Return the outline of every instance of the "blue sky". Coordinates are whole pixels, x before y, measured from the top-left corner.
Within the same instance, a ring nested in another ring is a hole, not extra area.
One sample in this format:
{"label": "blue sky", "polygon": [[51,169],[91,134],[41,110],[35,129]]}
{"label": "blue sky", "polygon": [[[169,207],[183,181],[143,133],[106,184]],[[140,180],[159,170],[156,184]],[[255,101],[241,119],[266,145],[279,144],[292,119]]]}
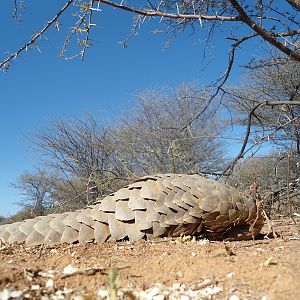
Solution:
{"label": "blue sky", "polygon": [[[134,100],[135,95],[144,89],[159,87],[175,87],[180,84],[194,82],[204,86],[224,72],[227,61],[228,43],[222,34],[217,32],[217,39],[213,50],[214,56],[207,67],[203,71],[203,47],[198,43],[204,36],[204,31],[198,30],[193,36],[190,31],[177,37],[167,50],[163,50],[167,35],[152,35],[153,23],[146,23],[142,28],[140,35],[131,40],[127,49],[123,49],[118,43],[128,36],[132,22],[132,14],[106,8],[96,16],[97,27],[92,33],[92,37],[95,41],[93,48],[89,50],[85,61],[74,60],[66,61],[60,58],[59,53],[67,30],[72,24],[71,9],[61,21],[63,28],[59,33],[53,28],[39,44],[41,54],[36,50],[24,52],[21,59],[17,59],[7,73],[0,73],[1,100],[0,119],[0,215],[9,216],[20,208],[14,203],[21,198],[9,185],[25,170],[31,170],[38,161],[38,155],[31,151],[31,146],[24,136],[31,136],[34,131],[44,127],[51,118],[63,118],[82,117],[86,113],[91,113],[96,116],[100,115],[104,120],[111,121]],[[15,51],[50,19],[61,5],[63,1],[24,1],[27,7],[23,12],[23,21],[18,25],[12,17],[12,1],[5,0],[0,2],[0,25],[1,31],[0,60],[6,58],[5,51]],[[238,64],[245,63],[250,49],[240,53]],[[240,68],[236,67],[230,79],[236,81],[240,73]]]}

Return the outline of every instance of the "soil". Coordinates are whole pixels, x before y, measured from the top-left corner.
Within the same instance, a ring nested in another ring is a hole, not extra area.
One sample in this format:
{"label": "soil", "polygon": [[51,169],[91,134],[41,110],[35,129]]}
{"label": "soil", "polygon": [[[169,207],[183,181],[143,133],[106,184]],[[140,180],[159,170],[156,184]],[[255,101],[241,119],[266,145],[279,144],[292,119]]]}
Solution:
{"label": "soil", "polygon": [[[215,242],[204,240],[196,240],[188,237],[159,239],[154,241],[124,242],[97,244],[85,244],[61,245],[53,247],[33,247],[29,248],[22,245],[2,245],[0,251],[0,299],[16,298],[45,299],[105,299],[108,289],[111,293],[109,297],[117,299],[228,299],[232,300],[245,299],[300,299],[300,218],[295,219],[296,223],[290,218],[279,218],[271,220],[278,237],[264,238],[255,241]],[[268,232],[268,226],[264,226],[263,233]],[[119,290],[116,297],[113,292]],[[117,270],[117,274],[112,270]]]}

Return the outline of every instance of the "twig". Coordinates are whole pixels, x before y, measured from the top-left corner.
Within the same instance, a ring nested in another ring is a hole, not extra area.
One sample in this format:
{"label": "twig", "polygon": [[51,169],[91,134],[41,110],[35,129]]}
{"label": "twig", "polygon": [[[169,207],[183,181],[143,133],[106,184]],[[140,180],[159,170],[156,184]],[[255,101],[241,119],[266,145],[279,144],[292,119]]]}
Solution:
{"label": "twig", "polygon": [[[163,1],[162,0],[156,9],[152,4],[150,8],[146,8],[143,10],[128,6],[123,5],[123,0],[120,4],[113,1],[103,0],[90,0],[90,6],[97,1],[98,7],[94,9],[93,7],[90,8],[90,12],[84,16],[88,15],[88,22],[87,26],[84,30],[86,33],[86,38],[83,40],[79,40],[79,42],[83,47],[81,52],[65,59],[70,59],[80,56],[82,60],[84,59],[86,48],[88,48],[89,32],[91,27],[96,25],[91,23],[92,19],[92,11],[101,11],[98,6],[101,4],[111,6],[115,8],[123,10],[142,16],[151,18],[156,17],[169,19],[182,20],[177,23],[185,22],[185,20],[196,21],[200,20],[200,25],[202,25],[202,20],[206,20],[212,22],[243,22],[253,29],[256,33],[238,40],[241,42],[256,36],[261,36],[261,37],[284,53],[296,60],[300,62],[300,55],[283,44],[279,42],[276,38],[283,38],[300,34],[300,29],[290,29],[286,32],[278,32],[276,33],[264,30],[261,26],[254,23],[240,5],[234,0],[230,1],[232,5],[238,13],[239,15],[226,16],[218,15],[217,13],[214,15],[196,14],[194,6],[193,9],[194,14],[174,13],[168,13],[159,9]],[[13,59],[16,59],[23,50],[27,51],[28,47],[33,46],[40,52],[36,42],[44,34],[53,23],[58,24],[57,20],[60,16],[75,0],[69,0],[50,21],[48,21],[44,28],[34,35],[32,39],[26,43],[15,52],[0,63],[0,68],[6,71]],[[295,8],[300,5],[292,0],[287,1]],[[66,39],[63,48],[67,44],[74,32],[72,32]],[[16,0],[14,0],[16,17],[18,18],[17,5]],[[230,52],[230,56],[234,55],[234,47]],[[259,15],[260,23],[262,22],[263,16]],[[79,29],[77,23],[75,28]],[[285,43],[290,42],[285,39]],[[281,21],[276,19],[272,21]],[[260,13],[262,15],[262,9]],[[270,19],[270,17],[265,18]]]}
{"label": "twig", "polygon": [[32,39],[26,43],[18,50],[14,53],[12,54],[6,59],[0,63],[0,69],[6,69],[11,60],[17,58],[17,57],[22,51],[27,50],[29,46],[34,45],[35,43],[44,33],[53,23],[55,23],[60,16],[70,5],[74,0],[69,0],[59,11],[51,20],[47,22],[47,23],[38,33],[34,35]]}
{"label": "twig", "polygon": [[79,270],[75,271],[69,274],[65,274],[60,278],[62,279],[76,275],[80,274],[81,275],[91,276],[97,274],[95,273],[100,273],[105,276],[107,268],[87,268],[89,269]]}
{"label": "twig", "polygon": [[255,111],[259,108],[263,107],[264,106],[275,107],[273,106],[293,105],[300,106],[300,101],[265,101],[255,105],[251,110],[248,115],[247,126],[245,135],[244,140],[239,153],[232,162],[223,172],[223,174],[226,174],[228,170],[229,171],[231,172],[234,166],[238,160],[244,156],[246,147],[247,145],[251,130],[252,122],[252,117],[255,116]]}
{"label": "twig", "polygon": [[286,0],[290,5],[294,7],[294,9],[299,10],[300,12],[300,5],[299,1],[293,0]]}
{"label": "twig", "polygon": [[229,0],[229,1],[241,17],[243,22],[247,25],[264,39],[266,40],[272,45],[288,56],[294,59],[295,60],[300,62],[300,54],[292,50],[274,38],[273,38],[271,33],[265,30],[260,26],[253,22],[251,19],[244,10],[239,4],[236,0]]}
{"label": "twig", "polygon": [[43,250],[48,246],[44,244],[46,243],[42,243],[40,247],[38,255],[36,259],[37,260],[41,257]]}
{"label": "twig", "polygon": [[251,225],[249,229],[249,232],[251,232],[253,243],[255,240],[255,226],[257,222],[261,216],[262,211],[262,205],[263,201],[261,198],[258,187],[256,178],[256,174],[254,174],[253,181],[253,182],[249,188],[249,191],[252,192],[252,196],[254,200],[255,198],[256,208],[256,217],[254,221]]}
{"label": "twig", "polygon": [[225,84],[227,80],[228,79],[233,66],[235,54],[236,46],[233,46],[228,55],[229,59],[228,67],[227,68],[224,74],[219,78],[216,81],[213,85],[215,85],[221,81],[221,82],[217,87],[215,92],[211,95],[204,108],[191,119],[181,130],[184,130],[189,126],[196,120],[202,116],[206,111],[212,102],[222,89],[222,88]]}
{"label": "twig", "polygon": [[[91,276],[97,274],[95,273],[100,273],[104,275],[107,274],[107,270],[111,268],[109,267],[93,267],[95,268],[80,269],[73,272],[69,274],[65,274],[61,276],[61,280],[62,279],[76,275],[80,274],[81,275]],[[125,266],[121,267],[117,267],[116,269],[120,270],[121,269],[126,269],[131,267],[129,266]]]}
{"label": "twig", "polygon": [[287,198],[288,206],[289,216],[293,215],[292,214],[292,209],[290,193],[290,185],[291,169],[291,149],[288,150],[287,163]]}
{"label": "twig", "polygon": [[[88,48],[91,46],[88,44],[89,40],[91,26],[92,27],[96,25],[92,23],[92,19],[93,9],[94,0],[91,0],[88,5],[80,5],[80,6],[82,10],[83,11],[81,17],[78,13],[77,15],[79,19],[66,38],[61,49],[60,54],[65,60],[69,60],[73,59],[77,57],[80,57],[82,61],[84,60],[85,56],[86,48]],[[85,34],[85,38],[81,40],[80,38],[77,42],[77,43],[82,46],[82,50],[78,53],[75,54],[71,56],[65,56],[66,49],[70,41],[76,32],[77,33],[81,33],[84,32]]]}
{"label": "twig", "polygon": [[262,210],[262,214],[263,212],[264,217],[267,221],[268,225],[268,232],[265,236],[265,238],[268,238],[268,235],[272,232],[274,238],[277,238],[278,237],[275,231],[271,221],[268,217],[265,211],[266,210]]}
{"label": "twig", "polygon": [[179,19],[200,20],[198,19],[213,21],[230,21],[228,22],[237,21],[241,21],[242,19],[238,16],[229,16],[207,15],[185,14],[175,13],[177,14],[167,13],[158,10],[141,10],[131,7],[130,7],[110,1],[104,0],[95,0],[95,2],[99,2],[113,7],[137,14],[150,17],[161,17],[173,19]]}

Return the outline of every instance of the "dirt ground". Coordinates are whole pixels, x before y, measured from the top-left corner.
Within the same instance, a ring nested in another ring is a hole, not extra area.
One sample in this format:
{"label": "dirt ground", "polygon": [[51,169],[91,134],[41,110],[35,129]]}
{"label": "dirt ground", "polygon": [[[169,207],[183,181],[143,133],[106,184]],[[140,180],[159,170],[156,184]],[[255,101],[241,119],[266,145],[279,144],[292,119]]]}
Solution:
{"label": "dirt ground", "polygon": [[[268,239],[264,238],[255,241],[219,242],[211,242],[207,240],[196,240],[186,237],[174,239],[169,238],[152,241],[140,241],[135,243],[123,242],[114,243],[74,245],[64,245],[53,247],[37,247],[27,248],[22,245],[2,245],[0,251],[0,299],[106,299],[108,294],[111,299],[154,299],[158,300],[169,299],[228,299],[232,300],[245,299],[300,299],[300,220],[298,216],[295,225],[291,218],[278,218],[272,222],[279,237]],[[264,232],[269,230],[265,225]]]}

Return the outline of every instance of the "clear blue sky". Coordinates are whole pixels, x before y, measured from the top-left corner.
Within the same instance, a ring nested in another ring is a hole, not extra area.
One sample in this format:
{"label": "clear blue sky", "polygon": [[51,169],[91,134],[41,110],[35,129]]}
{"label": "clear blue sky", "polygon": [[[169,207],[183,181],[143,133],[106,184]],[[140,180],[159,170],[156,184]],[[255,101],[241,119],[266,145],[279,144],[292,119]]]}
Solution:
{"label": "clear blue sky", "polygon": [[[97,26],[91,37],[95,40],[94,47],[88,51],[86,59],[83,63],[79,60],[65,61],[58,56],[67,30],[72,24],[71,10],[61,21],[64,28],[59,32],[52,29],[39,44],[42,54],[35,50],[22,54],[7,73],[0,73],[1,106],[0,111],[0,215],[7,216],[16,212],[20,208],[14,204],[21,197],[9,186],[24,170],[31,170],[38,161],[37,155],[30,150],[31,146],[24,136],[30,136],[36,129],[43,128],[52,117],[65,118],[80,117],[87,113],[100,114],[104,119],[109,121],[116,117],[134,99],[134,95],[146,88],[159,87],[174,87],[182,83],[196,82],[200,85],[206,85],[225,71],[227,60],[228,43],[219,32],[213,50],[214,56],[209,66],[203,70],[203,47],[198,43],[204,36],[203,31],[199,30],[193,35],[189,32],[179,36],[167,50],[162,50],[167,37],[164,35],[154,35],[149,32],[154,29],[149,22],[144,25],[140,35],[131,40],[126,50],[117,44],[128,36],[133,17],[128,13],[105,8],[95,19]],[[15,51],[51,18],[64,1],[25,1],[27,8],[23,12],[23,21],[18,25],[12,18],[12,1],[6,0],[0,2],[0,25],[1,31],[0,60],[6,58],[5,51]],[[244,49],[237,63],[245,63],[249,52]],[[238,66],[230,77],[235,80],[240,73]]]}

